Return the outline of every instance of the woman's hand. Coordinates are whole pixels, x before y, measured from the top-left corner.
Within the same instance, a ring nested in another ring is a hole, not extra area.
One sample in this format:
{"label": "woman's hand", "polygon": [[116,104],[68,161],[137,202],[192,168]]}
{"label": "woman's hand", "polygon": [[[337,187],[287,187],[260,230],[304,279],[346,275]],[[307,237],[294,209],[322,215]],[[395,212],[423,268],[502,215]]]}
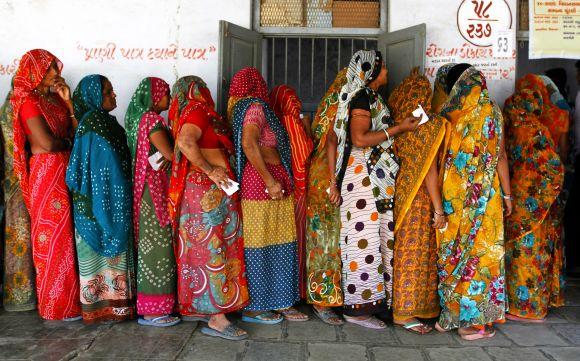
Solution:
{"label": "woman's hand", "polygon": [[328,195],[329,193],[329,201],[335,206],[339,206],[340,202],[340,193],[336,186],[337,185],[330,185]]}
{"label": "woman's hand", "polygon": [[217,186],[221,188],[223,186],[229,186],[229,178],[226,169],[222,167],[214,167],[207,175]]}
{"label": "woman's hand", "polygon": [[274,200],[278,200],[282,199],[283,195],[284,195],[282,185],[277,181],[275,181],[269,185],[265,186],[267,187],[267,192],[272,199]]}
{"label": "woman's hand", "polygon": [[504,198],[504,212],[506,217],[510,216],[512,214],[513,208],[512,201],[511,197],[507,197],[509,198]]}
{"label": "woman's hand", "polygon": [[443,212],[434,212],[433,224],[433,228],[436,229],[441,229],[445,228],[446,225],[448,221],[447,222],[447,217],[445,216]]}
{"label": "woman's hand", "polygon": [[411,131],[415,130],[418,126],[419,122],[421,118],[419,117],[415,117],[411,116],[406,118],[401,121],[399,125],[400,127],[404,132]]}
{"label": "woman's hand", "polygon": [[160,171],[167,171],[171,166],[172,162],[162,157],[156,163],[160,165],[158,169]]}
{"label": "woman's hand", "polygon": [[70,102],[71,100],[71,93],[70,88],[63,78],[61,77],[57,77],[53,85],[53,88],[56,93],[66,102]]}

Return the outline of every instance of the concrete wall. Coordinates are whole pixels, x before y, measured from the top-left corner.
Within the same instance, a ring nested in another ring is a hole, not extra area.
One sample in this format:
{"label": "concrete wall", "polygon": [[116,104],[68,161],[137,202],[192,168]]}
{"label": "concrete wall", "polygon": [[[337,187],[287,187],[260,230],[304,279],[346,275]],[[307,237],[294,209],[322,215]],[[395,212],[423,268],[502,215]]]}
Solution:
{"label": "concrete wall", "polygon": [[118,108],[114,112],[121,121],[131,96],[140,80],[147,76],[158,76],[173,84],[178,77],[191,74],[200,76],[205,79],[215,97],[218,67],[218,42],[219,20],[223,19],[245,27],[250,27],[251,0],[166,0],[160,1],[114,0],[0,0],[0,50],[0,98],[4,99],[18,60],[25,51],[35,48],[44,48],[54,53],[64,64],[63,75],[73,89],[84,75],[98,73],[109,77],[118,95]]}

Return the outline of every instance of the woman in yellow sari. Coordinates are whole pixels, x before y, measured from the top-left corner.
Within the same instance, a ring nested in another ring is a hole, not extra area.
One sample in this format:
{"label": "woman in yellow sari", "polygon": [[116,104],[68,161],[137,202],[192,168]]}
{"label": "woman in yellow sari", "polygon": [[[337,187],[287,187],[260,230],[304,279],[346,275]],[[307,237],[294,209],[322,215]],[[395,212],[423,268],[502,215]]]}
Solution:
{"label": "woman in yellow sari", "polygon": [[313,311],[323,322],[333,325],[340,325],[344,323],[340,317],[331,308],[343,306],[343,295],[341,285],[341,263],[339,239],[340,235],[340,217],[339,208],[330,202],[328,191],[331,180],[331,173],[328,163],[329,138],[334,137],[333,127],[338,107],[340,90],[346,83],[346,67],[339,73],[320,103],[312,125],[314,148],[311,157],[307,194],[306,228],[306,268],[307,302],[313,305]]}
{"label": "woman in yellow sari", "polygon": [[457,329],[462,339],[471,340],[492,337],[496,334],[492,327],[485,327],[495,322],[503,322],[506,310],[502,197],[505,203],[507,216],[511,213],[511,199],[508,167],[503,138],[503,120],[500,110],[491,102],[483,74],[468,64],[448,64],[438,71],[432,108],[450,122],[450,131],[446,137],[442,191],[444,211],[448,218],[448,227],[437,234],[440,303],[442,308],[439,320],[435,327],[441,332]]}
{"label": "woman in yellow sari", "polygon": [[[440,147],[444,139],[446,120],[439,115],[430,115],[428,122],[418,127],[417,131],[405,133],[398,138],[395,144],[400,163],[400,167],[396,182],[395,193],[395,232],[393,290],[393,322],[414,333],[423,334],[430,332],[433,328],[417,320],[437,317],[440,311],[437,293],[438,280],[437,273],[437,261],[436,230],[445,227],[446,219],[444,214],[439,183],[437,160]],[[418,73],[417,67],[411,73],[392,93],[389,98],[389,107],[396,124],[410,115],[420,104],[428,114],[431,109],[431,87],[428,79]]]}

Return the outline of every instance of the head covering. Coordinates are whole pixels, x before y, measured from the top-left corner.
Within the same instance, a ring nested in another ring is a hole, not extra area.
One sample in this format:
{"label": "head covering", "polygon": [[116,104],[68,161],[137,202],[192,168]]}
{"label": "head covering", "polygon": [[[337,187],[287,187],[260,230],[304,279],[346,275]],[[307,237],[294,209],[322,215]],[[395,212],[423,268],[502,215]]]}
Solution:
{"label": "head covering", "polygon": [[569,112],[560,108],[552,102],[552,98],[548,89],[542,77],[534,74],[528,74],[516,82],[516,91],[521,92],[526,89],[537,92],[542,95],[543,105],[543,109],[542,114],[539,119],[549,130],[556,145],[558,148],[561,135],[568,132],[569,124]]}
{"label": "head covering", "polygon": [[558,86],[549,77],[544,75],[540,75],[540,79],[541,78],[548,91],[551,100],[553,104],[557,105],[560,109],[565,110],[569,112],[571,110],[570,106],[563,95],[560,91]]}
{"label": "head covering", "polygon": [[113,257],[125,252],[132,239],[131,212],[132,189],[131,180],[131,163],[124,130],[118,123],[116,119],[102,108],[102,82],[103,76],[94,74],[84,77],[78,85],[73,94],[73,102],[75,113],[79,118],[79,125],[76,131],[75,140],[66,174],[66,182],[73,195],[75,226],[76,230],[95,252],[106,257]]}
{"label": "head covering", "polygon": [[229,97],[236,97],[240,98],[249,97],[259,98],[265,102],[269,102],[268,88],[266,83],[258,69],[251,67],[247,67],[236,73],[232,79],[229,90]]}
{"label": "head covering", "polygon": [[436,160],[439,153],[439,149],[444,139],[446,122],[444,118],[431,112],[431,86],[429,80],[424,76],[414,72],[404,79],[401,84],[394,89],[389,98],[388,102],[391,112],[396,124],[410,116],[420,103],[425,111],[429,116],[430,120],[414,131],[401,134],[395,144],[400,162],[400,166],[395,189],[395,230],[399,229],[417,194],[424,181],[432,163]]}
{"label": "head covering", "polygon": [[3,165],[4,177],[4,199],[6,200],[10,199],[13,194],[18,188],[18,180],[14,174],[13,167],[14,156],[13,151],[14,146],[13,125],[13,112],[10,100],[13,93],[13,81],[12,79],[10,89],[6,97],[5,101],[0,108],[0,125],[2,132],[3,157],[4,161]]}
{"label": "head covering", "polygon": [[144,113],[151,111],[154,105],[156,105],[164,96],[169,94],[169,85],[162,79],[154,77],[149,77],[142,80],[138,86],[132,97],[125,116],[125,127],[127,134],[128,145],[133,159],[135,158],[137,146],[137,135],[140,121]]}
{"label": "head covering", "polygon": [[314,143],[314,148],[313,152],[317,152],[325,148],[328,131],[333,129],[329,125],[334,122],[337,114],[340,91],[347,81],[346,79],[346,75],[348,68],[343,68],[337,75],[335,79],[323,97],[317,109],[317,111],[311,126]]}
{"label": "head covering", "polygon": [[[371,131],[381,131],[387,129],[393,122],[387,106],[381,96],[368,86],[376,67],[382,66],[382,59],[379,52],[372,50],[359,50],[352,56],[347,73],[347,83],[342,87],[334,129],[338,139],[336,168],[337,184],[340,189],[352,146],[349,135],[350,129],[350,102],[359,91],[365,91],[369,97],[371,117]],[[370,179],[373,186],[376,200],[388,203],[385,207],[390,207],[393,194],[394,178],[398,170],[398,165],[391,148],[394,139],[389,139],[375,146],[372,151],[365,152],[365,156]],[[376,173],[378,169],[382,169],[380,176]],[[383,173],[388,172],[387,176]]]}
{"label": "head covering", "polygon": [[[233,146],[228,133],[228,129],[222,118],[214,109],[215,105],[210,92],[205,82],[200,78],[194,77],[185,93],[187,104],[183,109],[173,131],[176,140],[183,126],[195,115],[195,111],[201,111],[210,118],[210,123],[220,142],[224,149],[229,153],[233,153]],[[192,165],[189,161],[182,153],[178,145],[176,143],[173,156],[172,169],[169,186],[169,216],[171,220],[174,233],[178,231],[180,211],[187,175],[191,171]]]}
{"label": "head covering", "polygon": [[431,103],[431,107],[433,112],[439,114],[444,104],[447,100],[449,96],[449,92],[447,90],[447,80],[449,71],[458,64],[453,63],[449,63],[442,66],[438,69],[434,85],[433,97]]}
{"label": "head covering", "polygon": [[180,115],[183,109],[188,103],[187,94],[189,90],[189,87],[192,82],[196,82],[205,84],[202,79],[196,76],[189,75],[191,76],[187,76],[179,78],[173,86],[171,92],[172,99],[170,107],[168,113],[169,122],[174,138],[176,138],[176,135],[174,129],[177,125]]}
{"label": "head covering", "polygon": [[[38,96],[34,91],[41,83],[53,63],[55,63],[60,74],[63,66],[60,60],[48,51],[41,49],[35,49],[29,51],[23,55],[20,61],[18,69],[14,78],[14,88],[11,101],[13,112],[14,150],[14,172],[19,180],[25,202],[28,207],[29,201],[29,185],[28,180],[29,176],[28,161],[28,153],[26,149],[27,138],[19,117],[20,109],[23,104],[28,98],[32,98],[33,101],[38,102]],[[50,127],[51,117],[47,114],[43,114]]]}

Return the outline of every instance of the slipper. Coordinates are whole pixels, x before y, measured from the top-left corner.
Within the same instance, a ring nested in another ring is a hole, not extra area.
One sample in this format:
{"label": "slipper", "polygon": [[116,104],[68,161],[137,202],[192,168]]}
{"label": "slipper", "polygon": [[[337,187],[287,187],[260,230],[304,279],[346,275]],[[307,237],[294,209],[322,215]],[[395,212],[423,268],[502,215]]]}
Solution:
{"label": "slipper", "polygon": [[283,321],[284,318],[270,311],[266,311],[261,313],[254,316],[242,315],[242,321],[252,323],[262,324],[266,324],[270,325],[277,324]]}
{"label": "slipper", "polygon": [[304,322],[309,320],[309,316],[299,311],[292,307],[291,307],[283,309],[275,310],[275,312],[281,315],[287,320],[290,322]]}
{"label": "slipper", "polygon": [[[173,317],[169,315],[165,315],[163,316],[157,317],[150,320],[145,319],[141,316],[138,320],[138,324],[147,326],[160,327],[168,327],[173,326],[181,322],[181,319],[178,317]],[[173,321],[167,322],[160,322],[158,321],[167,320],[171,320],[169,319],[173,319]]]}
{"label": "slipper", "polygon": [[505,318],[511,321],[513,321],[525,323],[545,323],[546,319],[545,318],[541,319],[530,319],[517,316],[506,313]]}
{"label": "slipper", "polygon": [[238,336],[239,331],[245,331],[237,326],[232,324],[230,324],[221,332],[215,329],[208,327],[204,327],[201,329],[201,333],[208,336],[217,337],[229,340],[236,341],[247,339],[249,334],[245,333]]}
{"label": "slipper", "polygon": [[344,321],[334,312],[328,309],[327,309],[323,311],[319,311],[317,308],[313,307],[313,311],[316,316],[323,322],[327,324],[335,326],[339,326],[344,324]]}
{"label": "slipper", "polygon": [[483,328],[476,332],[477,333],[462,334],[460,330],[458,330],[458,333],[462,339],[469,341],[473,341],[486,338],[490,338],[495,336],[495,330],[492,328],[490,332],[487,332],[486,328]]}
{"label": "slipper", "polygon": [[208,323],[210,320],[210,316],[198,315],[190,315],[186,316],[182,315],[181,317],[182,321],[187,322],[201,322]]}
{"label": "slipper", "polygon": [[386,324],[384,322],[373,316],[371,316],[365,319],[357,319],[352,317],[346,316],[344,316],[346,322],[352,323],[366,328],[381,330],[379,329],[384,329],[386,328]]}
{"label": "slipper", "polygon": [[[395,325],[404,329],[412,333],[420,335],[425,335],[431,332],[432,328],[427,331],[424,331],[429,328],[429,326],[419,321],[411,321],[404,324],[400,324],[394,323]],[[423,331],[419,331],[414,328],[420,327]]]}
{"label": "slipper", "polygon": [[67,322],[71,322],[78,321],[83,319],[82,316],[79,315],[79,316],[67,318],[65,318],[61,321]]}

